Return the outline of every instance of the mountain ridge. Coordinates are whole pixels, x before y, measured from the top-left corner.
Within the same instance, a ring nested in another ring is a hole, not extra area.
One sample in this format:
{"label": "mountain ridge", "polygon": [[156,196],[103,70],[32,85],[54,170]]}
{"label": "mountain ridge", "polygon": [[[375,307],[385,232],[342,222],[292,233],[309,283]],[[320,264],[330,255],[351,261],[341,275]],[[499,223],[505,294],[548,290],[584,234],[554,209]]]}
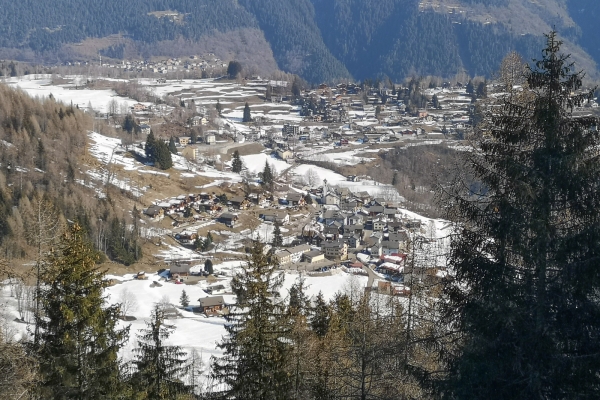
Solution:
{"label": "mountain ridge", "polygon": [[[18,3],[0,0],[4,12],[0,17],[0,56],[32,61],[55,62],[86,59],[74,44],[91,39],[120,35],[130,42],[126,55],[132,58],[180,54],[200,48],[205,41],[211,41],[211,49],[219,48],[219,40],[231,50],[222,54],[232,59],[241,58],[250,69],[271,73],[276,65],[281,70],[299,75],[311,83],[344,79],[363,79],[373,77],[388,77],[397,81],[412,75],[432,75],[451,77],[461,74],[491,76],[508,51],[517,50],[527,61],[537,56],[544,34],[555,28],[565,42],[564,51],[573,54],[573,60],[592,77],[598,77],[597,65],[600,58],[595,16],[600,16],[600,4],[592,0],[548,0],[543,4],[521,0],[386,0],[372,1],[350,0],[224,0],[217,2],[209,0],[131,0],[126,7],[115,0],[104,0],[83,4],[74,0],[38,1],[28,0]],[[251,44],[239,32],[251,32]]]}

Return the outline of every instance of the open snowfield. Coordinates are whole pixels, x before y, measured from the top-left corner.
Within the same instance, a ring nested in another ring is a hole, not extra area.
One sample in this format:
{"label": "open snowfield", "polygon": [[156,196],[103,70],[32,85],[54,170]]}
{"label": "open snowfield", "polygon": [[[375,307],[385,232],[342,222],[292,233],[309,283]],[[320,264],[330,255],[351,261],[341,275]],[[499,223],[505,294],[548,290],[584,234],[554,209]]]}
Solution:
{"label": "open snowfield", "polygon": [[345,152],[325,152],[312,155],[305,158],[315,161],[319,161],[332,162],[341,165],[354,165],[358,164],[362,162],[368,162],[373,160],[373,158],[361,157],[356,155],[360,153],[364,153],[364,150],[360,149],[356,149],[351,151]]}
{"label": "open snowfield", "polygon": [[255,154],[243,156],[240,157],[244,165],[250,173],[256,174],[263,171],[266,162],[275,170],[276,174],[281,174],[292,166],[286,162],[281,160],[276,157],[269,154],[263,153],[258,153],[260,154]]}
{"label": "open snowfield", "polygon": [[105,164],[109,164],[110,163],[122,166],[126,170],[136,170],[142,165],[130,156],[125,156],[125,150],[121,144],[121,139],[107,137],[95,132],[89,132],[88,136],[91,141],[90,153],[100,161]]}
{"label": "open snowfield", "polygon": [[[121,144],[121,140],[116,138],[107,137],[95,132],[90,132],[88,135],[91,141],[90,153],[103,164],[106,170],[112,165],[122,166],[124,170],[133,171],[143,174],[150,174],[161,175],[169,177],[170,173],[157,170],[142,164],[125,151]],[[206,187],[214,186],[220,182],[240,182],[243,178],[238,174],[226,171],[219,171],[214,168],[207,165],[199,166],[190,162],[180,155],[172,155],[173,165],[173,170],[186,171],[181,173],[182,178],[188,178],[199,176],[218,179],[220,181],[206,185]],[[115,185],[122,189],[138,193],[145,191],[145,187],[137,187],[129,182],[122,182],[113,176],[110,183]],[[86,171],[91,177],[104,183],[106,182],[106,171]],[[132,150],[143,156],[144,154],[142,149],[135,148]],[[262,166],[264,168],[264,160]]]}
{"label": "open snowfield", "polygon": [[354,192],[367,191],[371,196],[378,197],[383,197],[389,200],[398,202],[403,200],[396,189],[390,185],[382,184],[372,180],[365,180],[357,182],[348,181],[345,177],[328,169],[312,165],[302,164],[293,168],[291,172],[294,176],[296,182],[303,184],[308,184],[307,179],[308,170],[313,170],[317,175],[320,180],[318,183],[319,187],[322,183],[322,180],[327,180],[328,186],[335,186],[346,187]]}
{"label": "open snowfield", "polygon": [[155,95],[160,97],[174,93],[181,94],[183,99],[191,99],[198,100],[195,96],[199,93],[207,94],[203,98],[214,98],[214,103],[219,98],[224,95],[233,93],[243,95],[253,95],[257,93],[256,89],[249,88],[245,92],[239,89],[240,85],[236,83],[215,81],[214,79],[197,79],[169,80],[164,83],[158,83],[156,79],[139,79],[138,83],[146,87]]}
{"label": "open snowfield", "polygon": [[82,109],[87,109],[89,103],[96,112],[107,113],[109,101],[116,100],[119,105],[124,105],[130,107],[138,102],[132,99],[118,96],[114,90],[97,90],[76,88],[76,86],[82,85],[85,81],[84,77],[78,76],[68,77],[70,83],[58,85],[53,85],[51,76],[47,75],[31,75],[11,78],[4,81],[7,85],[20,88],[32,97],[47,98],[51,95],[57,100],[67,104],[72,104]]}

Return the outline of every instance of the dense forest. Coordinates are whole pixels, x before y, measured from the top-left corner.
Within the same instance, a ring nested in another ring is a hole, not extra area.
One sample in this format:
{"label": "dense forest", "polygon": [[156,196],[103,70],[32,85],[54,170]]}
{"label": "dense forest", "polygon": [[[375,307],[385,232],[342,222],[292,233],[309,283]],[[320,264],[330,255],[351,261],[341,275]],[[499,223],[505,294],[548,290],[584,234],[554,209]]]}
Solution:
{"label": "dense forest", "polygon": [[[30,0],[17,3],[0,0],[3,12],[0,18],[0,50],[9,55],[26,54],[29,58],[57,62],[60,56],[75,57],[76,49],[60,52],[67,44],[80,42],[87,38],[100,38],[118,34],[137,43],[139,57],[152,55],[152,45],[158,51],[161,42],[173,42],[181,39],[186,43],[197,42],[216,32],[233,32],[246,29],[255,29],[263,32],[280,69],[297,74],[312,83],[350,78],[361,80],[369,77],[386,76],[398,80],[413,75],[453,76],[464,71],[471,76],[480,75],[488,76],[498,69],[502,56],[515,49],[527,60],[531,60],[542,39],[539,35],[523,34],[522,26],[514,26],[505,21],[494,23],[476,22],[459,13],[450,14],[419,7],[417,0],[382,0],[377,2],[353,0],[284,0],[275,2],[262,0],[225,0],[216,2],[208,0],[132,0],[126,7],[114,0],[101,0],[88,4],[67,0],[34,2]],[[560,27],[560,33],[574,43],[582,46],[596,61],[600,61],[600,50],[595,39],[595,21],[599,11],[596,1],[570,1],[568,11],[578,25],[552,21],[546,22]],[[463,5],[478,10],[487,7],[507,7],[508,1],[462,0]],[[99,52],[106,57],[121,58],[124,54],[124,43],[109,43]]]}
{"label": "dense forest", "polygon": [[67,220],[78,221],[98,249],[113,259],[128,265],[141,257],[136,231],[129,226],[137,220],[129,214],[117,211],[111,200],[112,187],[101,187],[102,197],[90,185],[91,179],[81,167],[81,158],[86,156],[87,136],[86,132],[92,128],[92,118],[76,108],[57,102],[53,99],[33,99],[23,92],[1,85],[0,90],[0,250],[3,258],[8,259],[31,256],[50,247],[54,238],[51,227],[56,228],[56,221],[63,223]]}

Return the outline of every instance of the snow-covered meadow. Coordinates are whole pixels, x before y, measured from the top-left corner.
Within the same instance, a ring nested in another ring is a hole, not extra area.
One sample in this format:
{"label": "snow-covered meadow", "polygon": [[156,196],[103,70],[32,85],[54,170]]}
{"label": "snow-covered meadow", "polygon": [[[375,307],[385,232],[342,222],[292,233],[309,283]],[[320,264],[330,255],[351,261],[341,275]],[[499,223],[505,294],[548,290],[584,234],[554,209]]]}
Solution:
{"label": "snow-covered meadow", "polygon": [[[131,360],[137,343],[137,335],[141,329],[145,329],[153,308],[157,303],[168,302],[177,307],[181,317],[167,320],[175,328],[168,342],[180,346],[189,353],[195,350],[200,356],[206,372],[212,356],[219,357],[223,352],[216,347],[226,333],[224,326],[225,320],[219,317],[208,318],[191,312],[179,307],[179,299],[183,290],[187,293],[191,306],[197,305],[200,298],[210,296],[204,291],[209,285],[205,280],[193,285],[177,284],[164,281],[158,274],[147,274],[148,280],[136,280],[132,274],[121,276],[106,276],[117,283],[106,289],[106,299],[109,304],[128,302],[129,308],[127,315],[135,317],[135,320],[118,322],[121,327],[130,326],[130,338],[121,351],[124,360]],[[340,272],[330,276],[304,276],[308,297],[315,297],[321,292],[326,299],[333,299],[336,293],[343,291],[356,290],[365,286],[367,277],[351,275]],[[5,282],[0,288],[0,300],[5,306],[2,310],[2,317],[8,326],[4,329],[16,339],[31,335],[33,326],[18,322],[17,301],[9,284]],[[295,274],[285,273],[283,286],[279,292],[284,299],[299,275]],[[215,271],[232,271],[239,268],[241,261],[232,261],[214,266]],[[235,295],[224,294],[225,303],[231,304],[235,302]],[[225,287],[229,289],[229,280],[221,280]]]}
{"label": "snow-covered meadow", "polygon": [[7,85],[19,88],[33,97],[44,98],[53,97],[57,100],[67,104],[72,104],[75,108],[77,106],[81,109],[87,109],[90,104],[96,112],[107,113],[109,105],[113,100],[118,103],[119,109],[121,105],[128,108],[139,102],[129,98],[118,96],[114,90],[110,89],[88,89],[80,87],[86,82],[86,78],[81,76],[74,76],[66,77],[67,83],[61,84],[53,84],[52,76],[48,75],[36,75],[32,74],[18,77],[10,78],[4,81]]}

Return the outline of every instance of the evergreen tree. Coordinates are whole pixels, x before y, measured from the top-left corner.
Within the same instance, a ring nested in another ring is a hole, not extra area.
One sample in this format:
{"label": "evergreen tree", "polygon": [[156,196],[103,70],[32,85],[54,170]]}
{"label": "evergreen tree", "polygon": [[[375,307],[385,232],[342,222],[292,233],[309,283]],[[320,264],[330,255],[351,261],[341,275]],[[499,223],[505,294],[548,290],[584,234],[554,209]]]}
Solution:
{"label": "evergreen tree", "polygon": [[273,176],[271,168],[268,163],[269,162],[265,161],[265,165],[262,174],[262,183],[263,187],[267,188],[272,191],[273,185]]}
{"label": "evergreen tree", "polygon": [[291,90],[293,99],[296,100],[298,100],[301,96],[301,91],[300,86],[297,79],[294,79]]}
{"label": "evergreen tree", "polygon": [[131,231],[127,228],[125,220],[124,221],[116,217],[111,219],[107,236],[108,242],[108,247],[106,250],[107,255],[113,260],[117,261],[126,265],[130,265],[132,264],[141,257],[136,230]]}
{"label": "evergreen tree", "polygon": [[137,134],[139,128],[135,121],[135,120],[131,114],[128,114],[125,118],[122,125],[124,131],[128,132],[130,134],[136,133]]}
{"label": "evergreen tree", "polygon": [[452,283],[447,282],[445,292],[448,297],[445,322],[457,329],[462,340],[462,350],[448,359],[449,373],[445,388],[449,397],[465,399],[531,399],[596,398],[600,397],[600,316],[600,271],[597,260],[600,255],[600,164],[596,156],[600,141],[597,117],[574,117],[572,110],[593,96],[593,91],[579,93],[582,77],[559,51],[561,43],[551,31],[541,60],[527,71],[525,89],[510,94],[484,118],[478,130],[481,134],[476,153],[467,154],[466,165],[471,176],[468,193],[457,189],[444,198],[454,205],[449,216],[459,223],[452,245],[448,264],[456,274]]}
{"label": "evergreen tree", "polygon": [[209,274],[213,274],[213,264],[211,260],[210,259],[206,259],[204,265],[204,270]]}
{"label": "evergreen tree", "polygon": [[134,351],[135,357],[133,364],[136,369],[131,378],[132,386],[141,399],[177,399],[179,395],[191,392],[182,381],[188,371],[185,357],[186,353],[178,346],[167,345],[166,342],[174,330],[165,323],[164,311],[160,305],[156,305],[152,312],[150,321],[146,322],[146,327],[138,336],[138,344]]}
{"label": "evergreen tree", "polygon": [[312,196],[311,198],[310,194],[306,194],[304,197],[306,204],[309,205],[313,203]]}
{"label": "evergreen tree", "polygon": [[283,246],[283,237],[282,235],[280,223],[277,221],[275,221],[272,242],[272,246],[275,248]]}
{"label": "evergreen tree", "polygon": [[308,383],[308,378],[310,373],[311,367],[309,351],[311,336],[308,321],[311,311],[310,301],[305,292],[306,289],[304,277],[299,277],[290,289],[288,306],[286,311],[289,327],[287,337],[289,337],[291,344],[287,358],[287,364],[288,374],[292,379],[292,393],[291,398],[298,399],[309,398],[310,390]]}
{"label": "evergreen tree", "polygon": [[216,110],[219,116],[221,116],[222,110],[223,109],[219,99],[217,99],[216,108]]}
{"label": "evergreen tree", "polygon": [[251,122],[252,120],[250,108],[248,103],[246,101],[243,113],[243,122],[246,123]]}
{"label": "evergreen tree", "polygon": [[270,399],[288,399],[291,386],[290,379],[286,370],[286,356],[289,345],[286,340],[283,340],[285,332],[283,312],[281,304],[275,300],[279,295],[278,291],[283,281],[283,275],[277,271],[277,267],[269,262],[262,243],[255,241],[246,265],[242,267],[242,271],[234,276],[232,282],[232,289],[237,299],[236,303],[225,317],[227,322],[225,328],[228,334],[219,346],[224,351],[224,357],[212,360],[212,376],[226,385],[227,389],[226,398],[253,399],[263,400]]}
{"label": "evergreen tree", "polygon": [[38,139],[37,153],[37,157],[35,161],[35,164],[37,168],[42,170],[46,170],[46,152],[45,147],[42,140]]}
{"label": "evergreen tree", "polygon": [[432,98],[432,104],[435,109],[438,109],[439,107],[439,100],[436,94],[434,94]]}
{"label": "evergreen tree", "polygon": [[201,237],[197,237],[193,244],[194,249],[201,251],[204,251],[205,247],[204,241]]}
{"label": "evergreen tree", "polygon": [[168,146],[169,151],[173,154],[178,154],[175,142],[173,137],[171,135]]}
{"label": "evergreen tree", "polygon": [[156,144],[156,140],[153,131],[151,130],[147,137],[147,139],[145,147],[145,151],[146,157],[153,161],[155,157]]}
{"label": "evergreen tree", "polygon": [[238,75],[242,73],[242,66],[240,62],[236,61],[230,61],[228,65],[227,74],[230,79],[234,79],[238,77]]}
{"label": "evergreen tree", "polygon": [[475,91],[474,85],[472,81],[473,80],[469,80],[469,81],[466,86],[466,93],[471,95],[474,94],[474,89]]}
{"label": "evergreen tree", "polygon": [[237,150],[236,149],[233,155],[232,166],[232,172],[237,173],[241,173],[243,167],[243,163],[240,157],[239,151]]}
{"label": "evergreen tree", "polygon": [[198,137],[196,129],[191,129],[190,134],[190,142],[193,144],[197,142],[198,141]]}
{"label": "evergreen tree", "polygon": [[97,256],[91,245],[84,239],[85,235],[80,226],[75,223],[63,237],[59,249],[50,255],[41,274],[41,287],[39,297],[42,315],[36,315],[36,323],[40,328],[39,345],[37,349],[40,363],[40,394],[42,398],[65,399],[85,399],[116,398],[122,388],[118,352],[127,339],[128,328],[118,329],[117,324],[120,312],[118,305],[107,306],[103,291],[110,284],[104,279],[105,273],[96,267]]}
{"label": "evergreen tree", "polygon": [[161,170],[166,170],[172,167],[173,165],[171,154],[172,154],[167,145],[163,140],[159,140],[155,142],[154,158],[153,161],[158,164]]}
{"label": "evergreen tree", "polygon": [[479,83],[476,92],[476,96],[479,98],[486,98],[487,96],[487,82],[485,81]]}
{"label": "evergreen tree", "polygon": [[310,327],[314,338],[314,353],[311,359],[311,373],[308,380],[310,389],[314,399],[319,400],[326,400],[335,398],[333,390],[333,375],[335,375],[336,364],[340,362],[336,357],[339,344],[344,343],[344,339],[337,332],[330,332],[330,328],[332,324],[332,310],[323,297],[320,291],[310,321]]}
{"label": "evergreen tree", "polygon": [[188,307],[189,303],[189,298],[184,288],[180,296],[180,303],[182,307]]}
{"label": "evergreen tree", "polygon": [[315,306],[311,321],[310,322],[311,328],[317,336],[322,338],[326,335],[329,330],[329,326],[331,317],[331,312],[330,308],[324,299],[321,291],[317,297]]}

